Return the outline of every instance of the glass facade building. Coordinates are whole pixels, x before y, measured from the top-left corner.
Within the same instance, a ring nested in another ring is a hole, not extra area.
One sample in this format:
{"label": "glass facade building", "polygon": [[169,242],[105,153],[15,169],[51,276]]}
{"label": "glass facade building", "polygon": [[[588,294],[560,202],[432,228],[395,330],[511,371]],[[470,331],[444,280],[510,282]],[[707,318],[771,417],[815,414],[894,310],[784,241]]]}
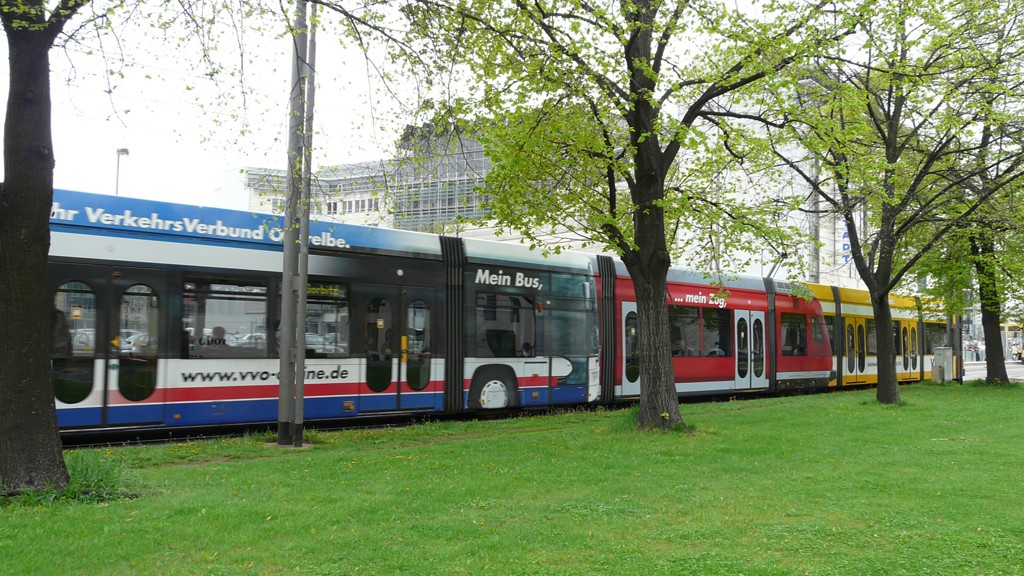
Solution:
{"label": "glass facade building", "polygon": [[[355,224],[380,225],[400,229],[437,232],[460,216],[474,218],[486,215],[487,211],[482,205],[487,198],[480,193],[490,164],[480,144],[472,139],[456,137],[437,138],[433,133],[421,138],[425,130],[409,128],[402,140],[396,157],[387,160],[326,166],[315,172],[312,185],[313,206],[311,212],[315,218],[338,220]],[[286,176],[285,170],[249,168],[244,170],[246,191],[249,198],[249,208],[255,211],[284,212]]]}

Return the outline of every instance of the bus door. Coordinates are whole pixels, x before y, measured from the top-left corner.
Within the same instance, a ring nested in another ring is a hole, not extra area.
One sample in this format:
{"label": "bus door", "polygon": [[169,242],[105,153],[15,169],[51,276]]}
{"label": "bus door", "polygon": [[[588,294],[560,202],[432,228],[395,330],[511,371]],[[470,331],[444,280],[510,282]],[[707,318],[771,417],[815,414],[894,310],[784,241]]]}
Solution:
{"label": "bus door", "polygon": [[402,326],[400,368],[399,409],[443,409],[443,385],[431,382],[435,379],[431,351],[435,341],[432,322],[435,315],[436,298],[433,289],[415,288],[404,288],[402,292]]}
{"label": "bus door", "polygon": [[917,322],[913,320],[895,320],[894,325],[894,336],[896,355],[897,381],[909,381],[919,379],[919,365],[917,339]]}
{"label": "bus door", "polygon": [[759,311],[736,310],[734,316],[735,384],[735,389],[749,389],[766,388],[768,384],[767,373],[765,361],[765,312]]}
{"label": "bus door", "polygon": [[622,302],[622,324],[621,328],[622,334],[622,353],[621,396],[627,397],[632,396],[638,396],[640,392],[639,373],[638,330],[638,316],[636,302]]}
{"label": "bus door", "polygon": [[434,408],[443,401],[440,397],[443,393],[432,384],[431,350],[436,297],[432,289],[409,287],[383,286],[366,286],[367,297],[363,333],[365,348],[365,385],[360,388],[360,412]]}
{"label": "bus door", "polygon": [[53,265],[50,274],[50,291],[53,296],[52,339],[53,383],[60,413],[59,424],[64,427],[160,424],[163,420],[165,390],[158,387],[158,359],[168,343],[162,341],[167,295],[167,277],[162,271],[77,265]]}
{"label": "bus door", "polygon": [[843,370],[843,385],[858,384],[863,384],[867,382],[866,374],[867,345],[866,322],[864,318],[845,318],[845,354]]}

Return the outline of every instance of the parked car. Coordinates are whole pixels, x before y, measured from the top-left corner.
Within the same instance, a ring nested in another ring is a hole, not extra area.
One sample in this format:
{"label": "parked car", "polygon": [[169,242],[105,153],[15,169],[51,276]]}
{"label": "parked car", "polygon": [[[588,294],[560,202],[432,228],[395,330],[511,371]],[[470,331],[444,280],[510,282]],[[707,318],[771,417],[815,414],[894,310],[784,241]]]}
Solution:
{"label": "parked car", "polygon": [[72,355],[78,356],[89,355],[93,353],[95,349],[95,333],[94,329],[79,329],[70,331],[70,337],[71,351]]}
{"label": "parked car", "polygon": [[307,350],[313,350],[317,352],[323,352],[325,344],[323,336],[313,333],[306,333],[305,338],[305,345]]}
{"label": "parked car", "polygon": [[337,333],[329,333],[324,338],[324,352],[331,353],[341,353],[343,354],[348,352],[348,341],[339,341]]}
{"label": "parked car", "polygon": [[248,333],[240,336],[229,342],[229,345],[241,347],[262,348],[266,347],[266,334],[260,333]]}
{"label": "parked car", "polygon": [[121,329],[119,339],[121,352],[126,353],[131,352],[132,348],[131,340],[144,332],[137,330]]}
{"label": "parked car", "polygon": [[141,333],[134,336],[130,339],[130,348],[129,353],[133,356],[155,356],[156,339],[145,333]]}

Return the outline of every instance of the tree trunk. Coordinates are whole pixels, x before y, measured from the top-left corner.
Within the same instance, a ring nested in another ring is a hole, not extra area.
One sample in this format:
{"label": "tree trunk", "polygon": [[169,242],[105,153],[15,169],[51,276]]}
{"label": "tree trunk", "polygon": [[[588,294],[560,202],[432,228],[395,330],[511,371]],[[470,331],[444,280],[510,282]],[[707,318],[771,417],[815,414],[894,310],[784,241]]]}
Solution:
{"label": "tree trunk", "polygon": [[685,425],[680,413],[678,396],[675,386],[669,334],[668,313],[666,297],[667,285],[665,273],[658,274],[652,271],[634,273],[631,268],[636,293],[638,320],[638,349],[640,373],[640,395],[638,423],[641,428],[658,428],[669,429]]}
{"label": "tree trunk", "polygon": [[985,346],[986,382],[1008,384],[1009,380],[1006,370],[1001,330],[1001,299],[994,274],[990,267],[995,257],[995,248],[991,242],[983,239],[972,239],[971,245],[979,287],[978,289]]}
{"label": "tree trunk", "polygon": [[1009,384],[1009,380],[1005,363],[1005,356],[1002,341],[1000,313],[998,301],[993,309],[991,301],[986,302],[984,283],[980,289],[982,293],[981,314],[985,345],[985,358],[987,374],[985,382]]}
{"label": "tree trunk", "polygon": [[0,315],[6,328],[0,331],[0,481],[7,490],[40,489],[62,489],[69,481],[57,425],[50,359],[52,301],[47,289],[47,262],[54,162],[51,131],[51,112],[48,53],[52,43],[52,34],[28,27],[11,26],[6,15],[4,20],[9,52],[9,90],[4,131],[4,164],[6,179],[0,190]]}
{"label": "tree trunk", "polygon": [[878,384],[876,390],[876,398],[879,403],[886,404],[897,404],[901,402],[896,370],[896,349],[893,334],[893,321],[887,293],[879,295],[872,294],[871,298],[873,311],[876,323],[876,329]]}
{"label": "tree trunk", "polygon": [[[667,273],[671,260],[666,241],[663,210],[656,206],[651,206],[650,197],[660,197],[660,170],[650,169],[642,172],[647,178],[638,178],[634,192],[634,199],[648,199],[639,203],[634,215],[637,250],[624,250],[622,258],[633,280],[637,303],[638,321],[638,349],[640,373],[640,394],[638,423],[641,428],[653,428],[670,429],[679,426],[686,427],[680,413],[678,395],[675,388],[668,317],[667,290]],[[640,166],[650,165],[638,162]]]}

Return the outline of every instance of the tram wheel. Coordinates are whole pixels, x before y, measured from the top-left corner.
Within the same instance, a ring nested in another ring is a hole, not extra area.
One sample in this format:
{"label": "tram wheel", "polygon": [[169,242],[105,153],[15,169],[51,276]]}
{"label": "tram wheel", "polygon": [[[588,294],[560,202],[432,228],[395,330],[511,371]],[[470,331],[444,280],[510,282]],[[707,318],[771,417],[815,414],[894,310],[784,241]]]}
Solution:
{"label": "tram wheel", "polygon": [[514,379],[507,371],[494,368],[486,368],[478,373],[474,378],[470,390],[470,407],[478,409],[499,409],[512,407],[516,405],[517,389]]}

